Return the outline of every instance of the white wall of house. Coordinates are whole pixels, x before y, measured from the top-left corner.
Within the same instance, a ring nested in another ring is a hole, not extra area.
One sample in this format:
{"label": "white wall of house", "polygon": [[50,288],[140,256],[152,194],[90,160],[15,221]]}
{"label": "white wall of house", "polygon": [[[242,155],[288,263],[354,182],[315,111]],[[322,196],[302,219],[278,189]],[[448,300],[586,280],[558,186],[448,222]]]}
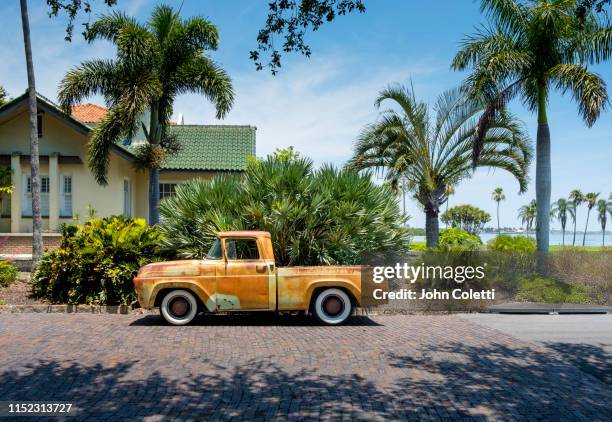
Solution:
{"label": "white wall of house", "polygon": [[[89,207],[95,209],[98,217],[124,213],[127,209],[135,217],[146,217],[148,208],[147,195],[146,174],[136,172],[128,160],[115,153],[111,153],[107,186],[99,186],[87,166],[87,137],[54,116],[45,113],[43,117],[43,136],[39,139],[41,156],[49,156],[48,163],[41,163],[40,170],[42,176],[49,177],[48,192],[42,195],[48,197],[47,215],[43,219],[43,229],[49,231],[58,231],[60,223],[78,223],[73,217],[79,214],[81,222],[87,217]],[[32,231],[32,219],[28,215],[29,205],[24,204],[29,198],[26,191],[27,177],[30,173],[29,161],[21,159],[20,155],[30,155],[28,116],[25,111],[10,120],[0,124],[0,154],[11,156],[14,191],[10,198],[10,217],[0,217],[0,232],[17,232],[26,233]],[[83,164],[60,164],[60,156],[78,156]],[[124,188],[129,185],[129,201],[126,208],[124,202]],[[64,187],[72,188],[71,196],[64,192]],[[67,203],[70,199],[71,208]],[[72,212],[68,216],[70,207]]]}

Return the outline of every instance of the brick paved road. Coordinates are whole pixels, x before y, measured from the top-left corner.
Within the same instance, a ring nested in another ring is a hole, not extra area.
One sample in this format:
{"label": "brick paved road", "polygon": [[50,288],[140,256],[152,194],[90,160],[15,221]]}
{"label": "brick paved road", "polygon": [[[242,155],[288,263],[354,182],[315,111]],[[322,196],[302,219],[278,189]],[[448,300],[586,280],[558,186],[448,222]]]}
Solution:
{"label": "brick paved road", "polygon": [[348,327],[320,327],[303,318],[245,317],[202,317],[194,327],[168,327],[156,315],[0,314],[0,400],[46,400],[73,401],[81,410],[81,415],[115,420],[119,418],[162,419],[168,416],[180,419],[365,419],[369,420],[424,419],[436,420],[473,419],[612,420],[612,387],[571,365],[552,349],[524,342],[456,316],[387,316],[354,318]]}

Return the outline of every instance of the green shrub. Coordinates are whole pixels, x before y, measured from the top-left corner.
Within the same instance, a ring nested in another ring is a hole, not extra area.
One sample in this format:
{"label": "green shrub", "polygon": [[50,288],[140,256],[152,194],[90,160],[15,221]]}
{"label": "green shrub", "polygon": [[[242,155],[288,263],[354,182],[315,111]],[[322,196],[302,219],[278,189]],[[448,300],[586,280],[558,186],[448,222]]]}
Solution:
{"label": "green shrub", "polygon": [[16,280],[17,274],[17,269],[12,263],[8,261],[0,260],[0,287],[7,287]]}
{"label": "green shrub", "polygon": [[488,243],[488,248],[493,251],[510,252],[519,252],[532,253],[536,251],[536,241],[528,236],[521,236],[499,235],[492,239]]}
{"label": "green shrub", "polygon": [[577,286],[547,278],[535,278],[533,279],[525,279],[520,282],[520,289],[516,297],[518,300],[523,301],[543,303],[567,303],[582,304],[590,302],[585,286]]}
{"label": "green shrub", "polygon": [[446,229],[440,232],[440,236],[438,250],[441,252],[467,252],[476,251],[481,249],[482,243],[479,237],[464,230],[456,227],[452,228]]}
{"label": "green shrub", "polygon": [[426,242],[410,242],[410,250],[424,252],[428,251],[427,250]]}
{"label": "green shrub", "polygon": [[271,232],[275,257],[279,265],[353,264],[361,262],[361,254],[379,251],[408,251],[409,236],[404,226],[406,219],[402,216],[393,193],[384,187],[373,183],[368,174],[362,175],[352,171],[335,169],[329,165],[315,171],[310,160],[294,156],[284,157],[277,154],[264,160],[250,160],[244,176],[222,176],[209,180],[196,180],[180,185],[173,196],[164,200],[160,205],[161,224],[160,228],[166,239],[165,246],[186,258],[199,258],[207,253],[218,231],[237,229],[265,230]]}
{"label": "green shrub", "polygon": [[147,226],[144,220],[118,216],[91,220],[80,226],[63,226],[60,248],[45,253],[32,279],[34,295],[47,299],[52,302],[75,304],[79,303],[98,304],[130,304],[135,298],[132,280],[139,268],[143,265],[163,258],[159,247],[162,237],[157,228]]}

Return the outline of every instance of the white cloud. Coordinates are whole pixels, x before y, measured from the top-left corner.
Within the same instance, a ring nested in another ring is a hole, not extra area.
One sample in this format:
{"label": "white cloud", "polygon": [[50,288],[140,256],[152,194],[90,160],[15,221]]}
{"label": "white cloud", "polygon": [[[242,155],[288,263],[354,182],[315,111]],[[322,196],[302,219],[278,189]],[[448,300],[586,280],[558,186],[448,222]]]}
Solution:
{"label": "white cloud", "polygon": [[277,148],[292,145],[299,151],[311,157],[317,162],[343,162],[350,156],[353,142],[362,127],[376,118],[377,114],[373,102],[379,90],[391,82],[405,82],[412,77],[419,92],[424,95],[429,88],[426,83],[416,84],[421,75],[425,81],[442,68],[434,63],[422,62],[400,67],[383,67],[363,69],[364,64],[344,56],[301,61],[299,65],[285,68],[276,77],[263,72],[250,71],[235,77],[236,104],[225,120],[213,122],[204,116],[214,116],[214,109],[200,96],[190,95],[177,99],[174,114],[183,113],[186,123],[207,123],[248,124],[257,126],[257,152],[261,157]]}

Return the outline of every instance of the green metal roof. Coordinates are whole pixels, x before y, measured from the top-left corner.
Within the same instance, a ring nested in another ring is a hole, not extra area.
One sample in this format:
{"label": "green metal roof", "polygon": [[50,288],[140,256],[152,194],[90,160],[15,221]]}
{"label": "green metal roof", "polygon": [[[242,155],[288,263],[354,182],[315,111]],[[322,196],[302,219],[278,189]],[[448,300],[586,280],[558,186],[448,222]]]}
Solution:
{"label": "green metal roof", "polygon": [[256,127],[250,126],[216,125],[175,125],[168,128],[171,134],[175,134],[182,150],[167,158],[162,166],[162,170],[196,170],[229,171],[245,171],[248,156],[255,156],[256,150]]}

